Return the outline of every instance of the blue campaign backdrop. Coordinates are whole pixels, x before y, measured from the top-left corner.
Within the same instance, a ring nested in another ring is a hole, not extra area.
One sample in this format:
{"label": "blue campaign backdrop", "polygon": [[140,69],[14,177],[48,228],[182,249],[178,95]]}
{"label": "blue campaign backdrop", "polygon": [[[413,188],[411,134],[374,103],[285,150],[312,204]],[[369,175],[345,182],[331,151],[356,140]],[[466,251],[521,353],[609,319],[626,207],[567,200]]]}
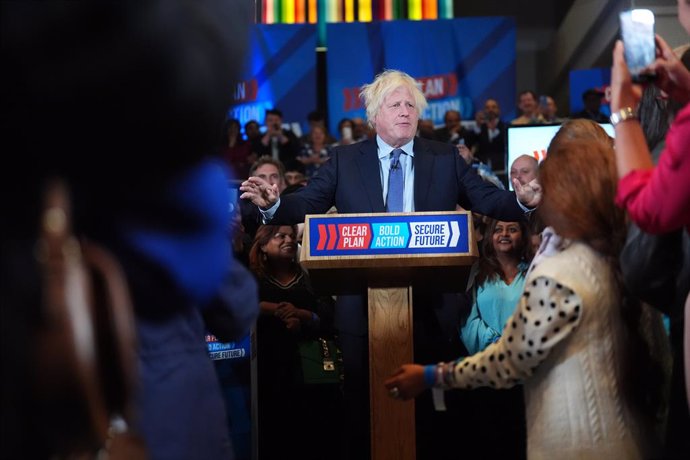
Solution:
{"label": "blue campaign backdrop", "polygon": [[586,90],[594,88],[605,93],[600,110],[606,115],[610,115],[610,108],[608,104],[610,88],[611,72],[610,68],[593,68],[589,69],[574,70],[569,73],[570,105],[571,113],[575,113],[584,109],[584,105],[582,99],[582,95]]}
{"label": "blue campaign backdrop", "polygon": [[242,126],[248,121],[254,119],[263,127],[266,109],[277,108],[283,112],[283,121],[291,125],[298,123],[303,133],[306,128],[307,113],[316,109],[316,26],[311,24],[285,24],[261,25],[251,27],[249,52],[247,53],[240,81],[233,87],[233,102],[228,111],[228,117],[239,119]]}
{"label": "blue campaign backdrop", "polygon": [[361,85],[372,81],[377,74],[386,69],[402,70],[419,80],[430,106],[421,118],[432,119],[435,125],[441,125],[447,109],[459,110],[464,120],[472,120],[476,108],[481,108],[486,98],[496,99],[501,107],[503,119],[515,118],[515,91],[516,31],[514,19],[507,17],[483,17],[428,21],[395,21],[364,23],[341,23],[327,24],[328,48],[327,55],[329,128],[336,133],[338,123],[342,118],[365,117],[365,111],[358,96]]}

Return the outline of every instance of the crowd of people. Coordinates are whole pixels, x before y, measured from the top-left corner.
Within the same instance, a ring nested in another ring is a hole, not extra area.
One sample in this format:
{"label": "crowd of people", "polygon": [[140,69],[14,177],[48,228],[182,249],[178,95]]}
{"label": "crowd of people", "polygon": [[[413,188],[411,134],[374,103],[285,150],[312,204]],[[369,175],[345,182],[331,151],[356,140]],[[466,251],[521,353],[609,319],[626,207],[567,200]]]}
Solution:
{"label": "crowd of people", "polygon": [[[466,449],[488,458],[684,458],[690,450],[688,402],[690,362],[690,80],[688,50],[677,52],[658,36],[654,86],[633,84],[620,42],[613,51],[611,107],[615,141],[601,127],[601,93],[595,89],[583,93],[584,111],[561,118],[553,98],[526,90],[518,95],[519,118],[506,121],[496,100],[486,99],[471,128],[463,125],[459,111],[448,110],[442,128],[420,118],[428,103],[414,78],[399,70],[386,70],[360,88],[367,119],[342,119],[333,137],[319,112],[309,114],[309,132],[300,137],[288,129],[278,108],[267,110],[264,124],[226,119],[217,135],[229,102],[218,97],[237,76],[247,21],[239,11],[216,2],[174,3],[158,0],[149,5],[2,3],[3,75],[3,132],[19,163],[2,177],[6,221],[2,243],[2,457],[43,458],[106,455],[112,458],[234,458],[226,407],[203,339],[208,332],[227,342],[244,337],[255,327],[258,458],[365,459],[370,457],[369,343],[366,292],[322,297],[298,261],[305,214],[472,210],[479,255],[468,280],[458,280],[457,293],[422,284],[415,285],[413,330],[415,363],[404,363],[384,384],[392,399],[416,399],[416,458],[455,459]],[[526,155],[505,165],[505,130],[509,124],[561,123],[542,163]],[[336,374],[326,383],[309,381],[306,347],[315,343]],[[227,186],[240,178],[240,201],[231,214]],[[690,1],[678,0],[679,19],[690,35]],[[431,389],[446,390],[446,411],[435,411]],[[115,334],[101,336],[103,324],[117,323]],[[44,80],[47,67],[61,69],[49,83]],[[41,117],[59,108],[62,112],[46,124]],[[208,64],[191,76],[189,65]],[[120,136],[109,136],[112,126],[120,127]],[[495,175],[503,173],[514,191]],[[93,59],[104,52],[115,60]]]}
{"label": "crowd of people", "polygon": [[[506,186],[508,180],[512,180],[512,165],[505,164],[506,130],[509,125],[560,124],[572,118],[590,119],[600,123],[608,122],[608,117],[602,113],[601,108],[604,103],[604,93],[592,87],[582,94],[583,110],[572,114],[568,117],[560,116],[554,99],[547,95],[538,96],[534,91],[528,90],[520,93],[516,104],[520,114],[517,118],[507,121],[502,120],[500,104],[494,99],[487,99],[481,108],[476,111],[474,121],[464,124],[459,110],[450,109],[445,113],[443,126],[436,126],[431,119],[419,119],[417,137],[455,145],[465,160],[482,174],[492,179],[496,185]],[[240,132],[240,122],[236,119],[228,119],[222,130],[221,155],[241,178],[246,178],[249,167],[261,156],[270,156],[301,175],[300,179],[306,180],[313,176],[321,165],[330,158],[332,150],[336,147],[362,141],[376,136],[376,131],[361,118],[343,118],[338,122],[336,135],[332,136],[327,129],[324,115],[318,111],[311,111],[308,116],[309,131],[298,138],[283,121],[282,112],[278,109],[266,110],[265,127],[261,127],[257,120],[249,120],[244,125],[244,137]]]}

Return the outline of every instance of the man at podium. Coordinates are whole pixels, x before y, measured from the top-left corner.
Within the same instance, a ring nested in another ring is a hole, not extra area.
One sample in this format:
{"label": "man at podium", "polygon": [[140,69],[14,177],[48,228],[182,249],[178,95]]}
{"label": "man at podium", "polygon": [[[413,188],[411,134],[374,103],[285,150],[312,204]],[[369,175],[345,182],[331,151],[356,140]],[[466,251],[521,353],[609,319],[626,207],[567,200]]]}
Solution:
{"label": "man at podium", "polygon": [[[295,193],[280,198],[276,187],[257,177],[248,178],[240,187],[242,199],[248,199],[259,207],[265,222],[291,224],[303,222],[306,214],[324,214],[334,205],[340,214],[359,213],[434,211],[454,211],[457,206],[505,221],[517,221],[538,204],[542,191],[536,181],[523,185],[514,181],[515,193],[503,190],[483,181],[463,160],[452,145],[416,137],[419,116],[427,106],[427,102],[416,81],[406,73],[395,70],[387,70],[377,76],[373,82],[362,86],[361,93],[369,123],[376,131],[376,138],[334,148],[330,159],[319,170],[306,187]],[[349,430],[347,442],[348,458],[364,459],[369,457],[368,321],[366,293],[360,295],[343,295],[338,297],[335,314],[335,325],[340,335],[345,371],[346,426]],[[463,351],[456,332],[459,321],[457,296],[415,286],[413,302],[426,307],[415,311],[413,330],[415,361],[431,363],[451,359]],[[429,404],[418,404],[417,425],[426,431],[418,433],[418,458],[443,458],[442,432],[454,428],[438,421]]]}

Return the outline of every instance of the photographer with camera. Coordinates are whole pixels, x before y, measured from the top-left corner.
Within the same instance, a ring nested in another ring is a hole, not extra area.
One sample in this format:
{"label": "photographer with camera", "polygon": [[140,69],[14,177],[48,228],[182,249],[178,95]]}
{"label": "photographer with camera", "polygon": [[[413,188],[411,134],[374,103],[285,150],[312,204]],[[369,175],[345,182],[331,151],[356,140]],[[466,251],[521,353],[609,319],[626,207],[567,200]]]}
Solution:
{"label": "photographer with camera", "polygon": [[261,138],[261,142],[259,148],[259,156],[269,156],[276,160],[280,160],[283,164],[291,160],[295,159],[300,150],[300,142],[293,132],[282,127],[283,119],[283,115],[281,111],[277,109],[267,109],[265,117],[265,132]]}
{"label": "photographer with camera", "polygon": [[493,99],[487,99],[484,105],[484,110],[477,113],[477,127],[478,131],[474,143],[476,149],[474,155],[479,161],[486,164],[497,174],[504,180],[506,167],[505,162],[505,141],[506,125],[500,118],[500,108],[498,102]]}

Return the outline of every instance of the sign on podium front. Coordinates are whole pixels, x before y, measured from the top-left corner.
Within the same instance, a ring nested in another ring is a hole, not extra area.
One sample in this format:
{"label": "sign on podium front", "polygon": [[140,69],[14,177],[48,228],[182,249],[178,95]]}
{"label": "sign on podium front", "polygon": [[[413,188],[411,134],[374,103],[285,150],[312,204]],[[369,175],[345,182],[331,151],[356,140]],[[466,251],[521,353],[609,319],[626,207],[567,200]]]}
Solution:
{"label": "sign on podium front", "polygon": [[414,284],[432,282],[441,290],[462,291],[470,266],[478,256],[471,213],[466,211],[447,212],[350,214],[342,215],[334,214],[306,216],[300,261],[316,281],[314,285],[320,289],[324,284],[335,294],[362,291],[372,282],[385,282],[387,278],[395,283]]}

